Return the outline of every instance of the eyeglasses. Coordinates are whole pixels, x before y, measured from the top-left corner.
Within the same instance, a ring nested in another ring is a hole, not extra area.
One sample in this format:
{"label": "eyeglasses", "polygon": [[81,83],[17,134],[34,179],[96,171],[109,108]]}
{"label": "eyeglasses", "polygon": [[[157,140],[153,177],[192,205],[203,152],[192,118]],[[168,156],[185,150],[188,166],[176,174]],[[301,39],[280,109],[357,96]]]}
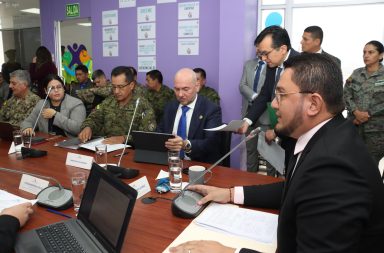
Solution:
{"label": "eyeglasses", "polygon": [[55,91],[59,91],[63,89],[63,86],[50,86],[52,87],[48,87],[48,91],[50,89]]}
{"label": "eyeglasses", "polygon": [[282,97],[287,95],[294,94],[312,94],[315,92],[307,91],[289,92],[277,92],[275,89],[274,95],[275,93],[275,97],[278,103],[280,103]]}
{"label": "eyeglasses", "polygon": [[264,57],[262,56],[268,57],[268,55],[275,49],[273,49],[269,51],[264,51],[257,54],[258,57],[260,58]]}
{"label": "eyeglasses", "polygon": [[120,90],[124,88],[130,84],[131,83],[128,83],[124,85],[116,85],[112,84],[112,89],[115,90],[119,89]]}

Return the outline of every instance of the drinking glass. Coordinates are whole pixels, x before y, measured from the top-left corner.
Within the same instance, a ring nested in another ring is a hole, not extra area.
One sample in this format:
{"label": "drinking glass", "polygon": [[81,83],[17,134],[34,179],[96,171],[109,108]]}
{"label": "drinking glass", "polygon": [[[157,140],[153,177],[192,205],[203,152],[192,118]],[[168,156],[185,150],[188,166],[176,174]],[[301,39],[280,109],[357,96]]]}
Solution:
{"label": "drinking glass", "polygon": [[74,172],[72,175],[71,179],[72,187],[73,199],[74,209],[76,213],[77,213],[80,207],[81,202],[83,195],[86,183],[86,176],[84,172]]}
{"label": "drinking glass", "polygon": [[107,145],[105,144],[100,144],[95,146],[95,155],[96,163],[100,165],[102,167],[106,169],[107,167]]}
{"label": "drinking glass", "polygon": [[23,135],[21,130],[17,130],[13,131],[13,139],[15,147],[16,155],[17,159],[21,159],[22,158],[21,149],[22,148],[24,143],[23,142]]}
{"label": "drinking glass", "polygon": [[182,170],[183,164],[182,160],[178,157],[176,158],[170,158],[169,161],[169,178],[171,190],[172,192],[176,192],[181,191],[182,187]]}

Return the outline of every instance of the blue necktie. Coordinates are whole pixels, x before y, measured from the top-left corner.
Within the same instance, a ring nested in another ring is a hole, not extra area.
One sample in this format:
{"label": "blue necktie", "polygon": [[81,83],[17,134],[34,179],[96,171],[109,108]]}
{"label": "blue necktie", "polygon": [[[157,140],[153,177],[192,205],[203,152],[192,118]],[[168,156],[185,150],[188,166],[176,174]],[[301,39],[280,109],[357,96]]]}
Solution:
{"label": "blue necktie", "polygon": [[[190,109],[188,106],[184,105],[180,108],[182,109],[182,114],[180,118],[177,131],[177,135],[181,137],[183,140],[187,139],[187,118],[186,114],[189,109]],[[183,158],[184,158],[184,151],[180,151],[180,157]]]}
{"label": "blue necktie", "polygon": [[[278,81],[279,81],[281,73],[283,69],[280,67],[279,66],[276,70],[275,82],[273,91],[276,89]],[[272,94],[272,100],[274,99],[275,95],[274,91]]]}
{"label": "blue necktie", "polygon": [[254,92],[258,93],[257,92],[257,89],[260,77],[260,75],[264,61],[259,61],[255,75],[253,87]]}

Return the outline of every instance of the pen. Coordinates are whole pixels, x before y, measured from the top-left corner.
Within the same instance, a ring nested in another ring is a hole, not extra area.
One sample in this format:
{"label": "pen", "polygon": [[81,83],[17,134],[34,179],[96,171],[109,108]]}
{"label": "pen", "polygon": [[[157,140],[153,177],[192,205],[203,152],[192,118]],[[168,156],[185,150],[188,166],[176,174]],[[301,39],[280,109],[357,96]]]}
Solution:
{"label": "pen", "polygon": [[59,215],[67,218],[72,218],[72,217],[68,215],[58,211],[50,209],[46,209],[46,211]]}
{"label": "pen", "polygon": [[[118,157],[122,154],[115,154],[117,155],[114,155],[114,157]],[[123,153],[123,155],[125,155],[129,153],[128,151],[127,151]]]}

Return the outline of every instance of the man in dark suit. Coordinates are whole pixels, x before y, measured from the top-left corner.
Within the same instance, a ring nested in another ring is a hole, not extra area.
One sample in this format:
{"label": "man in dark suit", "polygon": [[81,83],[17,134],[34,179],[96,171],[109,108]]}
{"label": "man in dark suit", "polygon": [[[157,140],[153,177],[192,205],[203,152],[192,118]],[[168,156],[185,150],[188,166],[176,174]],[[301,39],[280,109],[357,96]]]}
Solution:
{"label": "man in dark suit", "polygon": [[[267,103],[271,102],[274,96],[274,89],[281,75],[284,71],[284,63],[286,60],[298,55],[300,54],[292,48],[289,36],[286,30],[278,26],[271,26],[264,29],[257,37],[255,43],[258,49],[258,56],[267,63],[266,77],[264,84],[261,89],[259,94],[254,101],[244,118],[245,121],[242,126],[238,131],[239,133],[243,134],[247,132],[248,128],[256,122],[267,108]],[[277,137],[272,129],[266,130],[266,140],[270,142]],[[283,137],[282,146],[284,149],[289,150],[291,141],[287,138]],[[267,167],[267,175],[275,175],[276,171],[272,167]]]}
{"label": "man in dark suit", "polygon": [[[198,204],[214,201],[223,203],[230,202],[268,208],[280,208],[277,233],[277,252],[282,253],[290,252],[374,253],[384,252],[384,218],[384,186],[377,167],[352,123],[347,121],[341,114],[344,108],[341,70],[333,60],[320,54],[302,54],[286,64],[286,69],[276,88],[276,96],[271,105],[277,110],[278,122],[275,127],[276,132],[293,137],[297,140],[294,151],[294,158],[290,160],[286,181],[273,184],[226,188],[199,185],[188,187],[192,190],[202,192],[205,196]],[[216,243],[208,242],[189,242],[170,250],[170,252],[179,252],[193,248],[192,252],[209,252],[199,249],[204,249],[211,245],[210,252],[234,252],[235,250]],[[240,253],[256,252],[255,251],[241,248]]]}
{"label": "man in dark suit", "polygon": [[329,57],[336,62],[339,67],[341,68],[341,61],[336,57],[324,51],[321,46],[323,39],[323,30],[318,26],[308,26],[304,31],[302,37],[301,44],[302,48],[302,52],[307,53],[320,53]]}
{"label": "man in dark suit", "polygon": [[182,151],[182,154],[185,154],[185,158],[197,161],[212,163],[219,159],[220,154],[218,147],[220,144],[220,136],[218,132],[206,131],[203,129],[214,128],[222,124],[221,108],[204,97],[197,95],[198,91],[198,86],[195,72],[191,69],[184,68],[177,72],[174,79],[174,88],[176,99],[168,103],[165,108],[163,118],[158,127],[158,132],[171,133],[175,134],[175,138],[169,139],[165,144],[167,148],[171,150]]}

